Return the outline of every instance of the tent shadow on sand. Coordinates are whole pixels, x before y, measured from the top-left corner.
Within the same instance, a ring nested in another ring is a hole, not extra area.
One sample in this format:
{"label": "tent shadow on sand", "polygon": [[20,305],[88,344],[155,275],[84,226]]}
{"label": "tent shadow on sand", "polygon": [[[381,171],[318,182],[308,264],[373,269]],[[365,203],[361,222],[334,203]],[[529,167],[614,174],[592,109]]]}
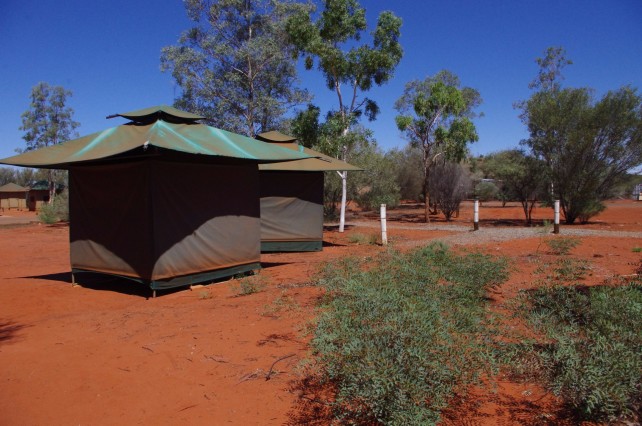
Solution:
{"label": "tent shadow on sand", "polygon": [[[75,285],[84,288],[101,291],[108,291],[135,296],[149,298],[153,295],[148,286],[140,285],[132,285],[132,280],[117,276],[98,273],[85,272],[80,276],[81,280]],[[40,275],[21,277],[27,279],[37,279],[57,282],[64,285],[72,286],[72,272],[64,272]],[[162,294],[170,294],[178,291],[185,290],[186,286],[169,289],[164,289]]]}

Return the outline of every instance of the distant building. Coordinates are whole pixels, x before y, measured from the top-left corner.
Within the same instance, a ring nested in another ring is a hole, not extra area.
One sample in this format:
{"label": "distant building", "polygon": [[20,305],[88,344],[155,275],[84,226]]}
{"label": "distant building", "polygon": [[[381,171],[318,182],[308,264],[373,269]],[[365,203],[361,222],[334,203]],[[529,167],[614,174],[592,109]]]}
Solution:
{"label": "distant building", "polygon": [[16,209],[20,210],[28,208],[26,202],[29,189],[13,183],[9,183],[0,187],[0,210],[4,211],[5,210]]}
{"label": "distant building", "polygon": [[[36,181],[30,188],[27,201],[27,206],[30,211],[35,211],[40,210],[41,206],[48,203],[50,199],[49,184],[47,180]],[[64,186],[56,183],[55,190],[56,194],[60,194],[63,190]]]}

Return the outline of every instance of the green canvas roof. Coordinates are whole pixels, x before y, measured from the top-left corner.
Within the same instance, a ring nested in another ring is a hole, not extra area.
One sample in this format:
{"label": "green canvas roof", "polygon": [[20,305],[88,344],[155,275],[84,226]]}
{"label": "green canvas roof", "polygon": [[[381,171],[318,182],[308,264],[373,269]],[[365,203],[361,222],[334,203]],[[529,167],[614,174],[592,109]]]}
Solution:
{"label": "green canvas roof", "polygon": [[[134,119],[142,118],[156,120],[151,122],[132,122],[52,146],[24,153],[16,156],[0,159],[0,164],[39,168],[66,169],[74,165],[102,160],[121,155],[151,155],[152,147],[190,155],[194,158],[205,161],[212,157],[219,157],[255,161],[259,163],[290,161],[311,158],[309,154],[269,144],[260,144],[254,139],[192,121],[198,116],[177,110],[179,115],[174,115],[174,108],[162,106],[117,115]],[[169,117],[173,122],[166,121],[163,117]]]}
{"label": "green canvas roof", "polygon": [[262,171],[272,170],[285,171],[360,171],[364,170],[348,163],[302,146],[295,142],[297,139],[291,136],[285,135],[277,131],[271,131],[257,135],[256,139],[270,144],[268,145],[282,147],[294,151],[300,152],[316,158],[310,158],[303,160],[292,162],[283,162],[267,164],[261,164],[258,168]]}
{"label": "green canvas roof", "polygon": [[2,186],[0,186],[0,192],[28,192],[29,190],[30,189],[21,186],[14,183],[9,183]]}
{"label": "green canvas roof", "polygon": [[204,117],[177,109],[166,105],[161,105],[124,113],[120,113],[109,116],[106,118],[112,118],[118,116],[137,122],[145,122],[154,121],[157,119],[162,119],[173,122],[178,121],[189,122],[204,119]]}

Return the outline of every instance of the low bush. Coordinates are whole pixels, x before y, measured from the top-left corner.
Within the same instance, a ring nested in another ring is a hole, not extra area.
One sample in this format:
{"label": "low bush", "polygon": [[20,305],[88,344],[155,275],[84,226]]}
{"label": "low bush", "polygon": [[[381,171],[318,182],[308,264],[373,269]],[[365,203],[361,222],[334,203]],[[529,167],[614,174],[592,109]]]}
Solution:
{"label": "low bush", "polygon": [[55,197],[52,203],[42,205],[39,211],[38,216],[41,221],[47,224],[52,224],[61,221],[68,221],[69,219],[68,197],[67,192],[63,192]]}
{"label": "low bush", "polygon": [[524,293],[520,296],[521,308],[516,311],[541,334],[545,342],[522,344],[514,359],[516,369],[535,371],[547,384],[549,389],[564,399],[581,417],[596,421],[611,420],[634,415],[642,406],[642,328],[639,321],[642,316],[642,285],[634,282],[618,286],[585,287],[581,286],[551,286]]}
{"label": "low bush", "polygon": [[535,272],[538,274],[545,274],[544,282],[550,284],[568,283],[584,279],[590,270],[590,266],[585,260],[569,258],[560,258],[553,263],[546,263],[537,268]]}
{"label": "low bush", "polygon": [[454,255],[443,244],[434,244],[407,254],[390,250],[373,259],[358,260],[351,258],[327,265],[316,283],[326,289],[326,296],[311,344],[316,356],[316,370],[322,382],[337,390],[330,404],[337,421],[348,424],[433,424],[439,421],[441,411],[456,392],[465,390],[466,385],[477,381],[480,375],[491,372],[494,361],[492,340],[495,328],[485,308],[487,289],[506,279],[506,262],[479,254]]}
{"label": "low bush", "polygon": [[579,245],[581,241],[577,238],[561,237],[555,237],[548,239],[545,241],[548,246],[553,254],[558,255],[568,255],[572,249]]}
{"label": "low bush", "polygon": [[238,296],[244,296],[256,293],[264,290],[267,285],[262,275],[258,274],[254,275],[243,276],[236,279],[235,283],[232,284],[234,293]]}

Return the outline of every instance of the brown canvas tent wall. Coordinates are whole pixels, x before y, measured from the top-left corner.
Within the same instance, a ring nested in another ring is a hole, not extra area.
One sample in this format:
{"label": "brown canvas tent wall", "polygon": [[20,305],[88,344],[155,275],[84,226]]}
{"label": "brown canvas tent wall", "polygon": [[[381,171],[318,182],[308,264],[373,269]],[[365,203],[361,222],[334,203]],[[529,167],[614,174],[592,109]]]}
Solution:
{"label": "brown canvas tent wall", "polygon": [[99,272],[127,277],[146,283],[153,289],[175,287],[260,268],[260,223],[258,199],[258,172],[256,164],[219,165],[162,161],[154,159],[89,167],[73,167],[69,169],[71,263],[73,272],[88,271]]}
{"label": "brown canvas tent wall", "polygon": [[259,134],[256,139],[273,145],[308,154],[314,158],[292,162],[264,164],[260,165],[261,233],[261,251],[266,252],[289,251],[322,251],[323,231],[323,191],[325,171],[362,170],[340,160],[332,158],[299,145],[294,138],[275,131]]}
{"label": "brown canvas tent wall", "polygon": [[310,157],[304,154],[272,146],[261,146],[252,139],[196,123],[199,117],[163,106],[118,115],[135,121],[62,144],[1,160],[0,163],[33,167],[69,169],[70,186],[70,231],[72,272],[88,271],[121,276],[145,283],[153,290],[180,286],[260,268],[260,224],[258,163],[295,160]]}
{"label": "brown canvas tent wall", "polygon": [[26,195],[30,190],[14,183],[9,183],[0,187],[0,210],[19,209],[26,209]]}

